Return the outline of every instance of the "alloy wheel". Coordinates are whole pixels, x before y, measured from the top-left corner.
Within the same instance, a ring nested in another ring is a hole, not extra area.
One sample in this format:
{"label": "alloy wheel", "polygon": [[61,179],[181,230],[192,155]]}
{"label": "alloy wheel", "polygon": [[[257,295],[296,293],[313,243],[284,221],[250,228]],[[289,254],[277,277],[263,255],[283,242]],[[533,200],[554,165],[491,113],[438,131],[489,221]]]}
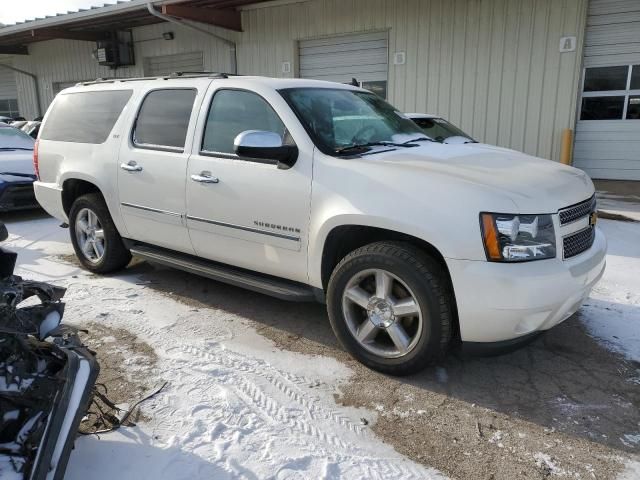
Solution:
{"label": "alloy wheel", "polygon": [[103,228],[96,214],[88,208],[83,208],[78,213],[76,217],[75,228],[76,239],[79,247],[82,253],[86,259],[93,263],[99,263],[105,255],[105,237]]}
{"label": "alloy wheel", "polygon": [[406,284],[394,274],[383,269],[367,269],[356,274],[347,283],[342,296],[342,305],[345,318],[349,331],[362,347],[371,353],[386,358],[398,358],[407,355],[418,343],[423,331],[423,320],[421,310],[416,296]]}

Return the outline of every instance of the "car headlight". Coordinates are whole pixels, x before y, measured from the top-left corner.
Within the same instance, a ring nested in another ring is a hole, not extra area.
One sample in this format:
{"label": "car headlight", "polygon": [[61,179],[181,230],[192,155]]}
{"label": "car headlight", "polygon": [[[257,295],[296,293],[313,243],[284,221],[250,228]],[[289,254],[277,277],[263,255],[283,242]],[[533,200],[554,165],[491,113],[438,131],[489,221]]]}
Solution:
{"label": "car headlight", "polygon": [[553,223],[551,215],[525,215],[481,213],[480,220],[483,239],[487,260],[497,262],[517,262],[555,258],[556,254],[556,241]]}

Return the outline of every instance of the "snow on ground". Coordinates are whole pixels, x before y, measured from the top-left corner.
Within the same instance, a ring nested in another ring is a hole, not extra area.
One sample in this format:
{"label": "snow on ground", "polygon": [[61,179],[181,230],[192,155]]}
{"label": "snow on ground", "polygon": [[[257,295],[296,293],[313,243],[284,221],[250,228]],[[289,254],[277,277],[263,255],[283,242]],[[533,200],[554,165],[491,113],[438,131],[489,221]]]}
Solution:
{"label": "snow on ground", "polygon": [[91,275],[55,256],[71,253],[66,230],[59,229],[52,218],[9,224],[11,236],[6,246],[19,251],[18,274],[34,280],[45,280],[67,287],[65,323],[80,325],[97,320],[111,327],[127,329],[149,344],[158,354],[159,385],[168,380],[166,389],[143,405],[143,411],[151,420],[113,433],[79,438],[69,463],[66,479],[220,479],[235,478],[258,479],[362,478],[373,479],[403,478],[428,479],[443,478],[439,472],[411,462],[377,439],[360,418],[375,421],[376,413],[337,406],[332,397],[338,383],[349,378],[350,371],[336,360],[280,351],[232,314],[214,309],[193,308],[146,287],[134,274],[106,277]]}
{"label": "snow on ground", "polygon": [[[438,472],[410,462],[374,436],[362,418],[374,423],[379,412],[338,407],[332,396],[340,382],[347,380],[352,372],[334,359],[279,351],[234,314],[214,308],[192,308],[146,286],[135,274],[101,277],[91,275],[55,256],[71,254],[67,231],[58,228],[54,219],[41,219],[9,224],[11,236],[7,245],[19,251],[19,275],[67,286],[65,322],[80,325],[97,320],[110,327],[126,329],[148,343],[158,354],[158,386],[168,380],[168,388],[142,407],[150,421],[109,434],[79,438],[70,460],[66,479],[216,479],[237,478],[258,479],[335,478],[443,478]],[[640,224],[604,220],[600,223],[609,241],[608,270],[579,315],[591,335],[607,347],[640,362]],[[552,459],[541,453],[533,459],[552,475],[562,475]],[[640,464],[631,461],[620,479],[640,478]]]}
{"label": "snow on ground", "polygon": [[609,348],[623,354],[632,360],[640,362],[640,223],[601,220],[600,225],[606,235],[608,242],[607,268],[602,279],[595,287],[590,298],[580,311],[580,317],[590,333]]}

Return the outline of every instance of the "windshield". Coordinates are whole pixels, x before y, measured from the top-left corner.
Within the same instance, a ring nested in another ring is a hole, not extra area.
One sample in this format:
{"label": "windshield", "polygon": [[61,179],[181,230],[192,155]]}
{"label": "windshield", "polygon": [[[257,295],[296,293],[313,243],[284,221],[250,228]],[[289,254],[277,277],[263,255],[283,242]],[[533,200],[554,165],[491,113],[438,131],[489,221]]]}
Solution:
{"label": "windshield", "polygon": [[436,141],[441,143],[451,137],[464,137],[473,140],[470,136],[452,124],[445,120],[437,117],[433,118],[424,118],[414,117],[412,119],[422,130],[427,136]]}
{"label": "windshield", "polygon": [[7,126],[5,127],[0,127],[0,151],[15,150],[33,150],[34,144],[34,139],[21,130]]}
{"label": "windshield", "polygon": [[368,150],[377,145],[391,147],[397,147],[406,142],[424,139],[424,134],[416,124],[403,114],[376,95],[368,92],[339,89],[315,88],[294,88],[279,91],[294,111],[318,148],[325,153],[332,155],[344,153],[354,154],[358,151],[348,148],[362,146],[361,151]]}

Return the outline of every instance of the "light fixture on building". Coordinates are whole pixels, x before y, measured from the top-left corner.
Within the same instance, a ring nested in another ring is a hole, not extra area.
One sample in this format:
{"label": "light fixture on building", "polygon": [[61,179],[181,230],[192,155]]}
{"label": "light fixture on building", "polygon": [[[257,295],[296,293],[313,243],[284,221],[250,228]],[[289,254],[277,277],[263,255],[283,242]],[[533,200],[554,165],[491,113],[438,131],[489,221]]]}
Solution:
{"label": "light fixture on building", "polygon": [[164,32],[162,35],[163,39],[166,40],[173,40],[174,38],[174,33],[171,31],[167,32]]}

